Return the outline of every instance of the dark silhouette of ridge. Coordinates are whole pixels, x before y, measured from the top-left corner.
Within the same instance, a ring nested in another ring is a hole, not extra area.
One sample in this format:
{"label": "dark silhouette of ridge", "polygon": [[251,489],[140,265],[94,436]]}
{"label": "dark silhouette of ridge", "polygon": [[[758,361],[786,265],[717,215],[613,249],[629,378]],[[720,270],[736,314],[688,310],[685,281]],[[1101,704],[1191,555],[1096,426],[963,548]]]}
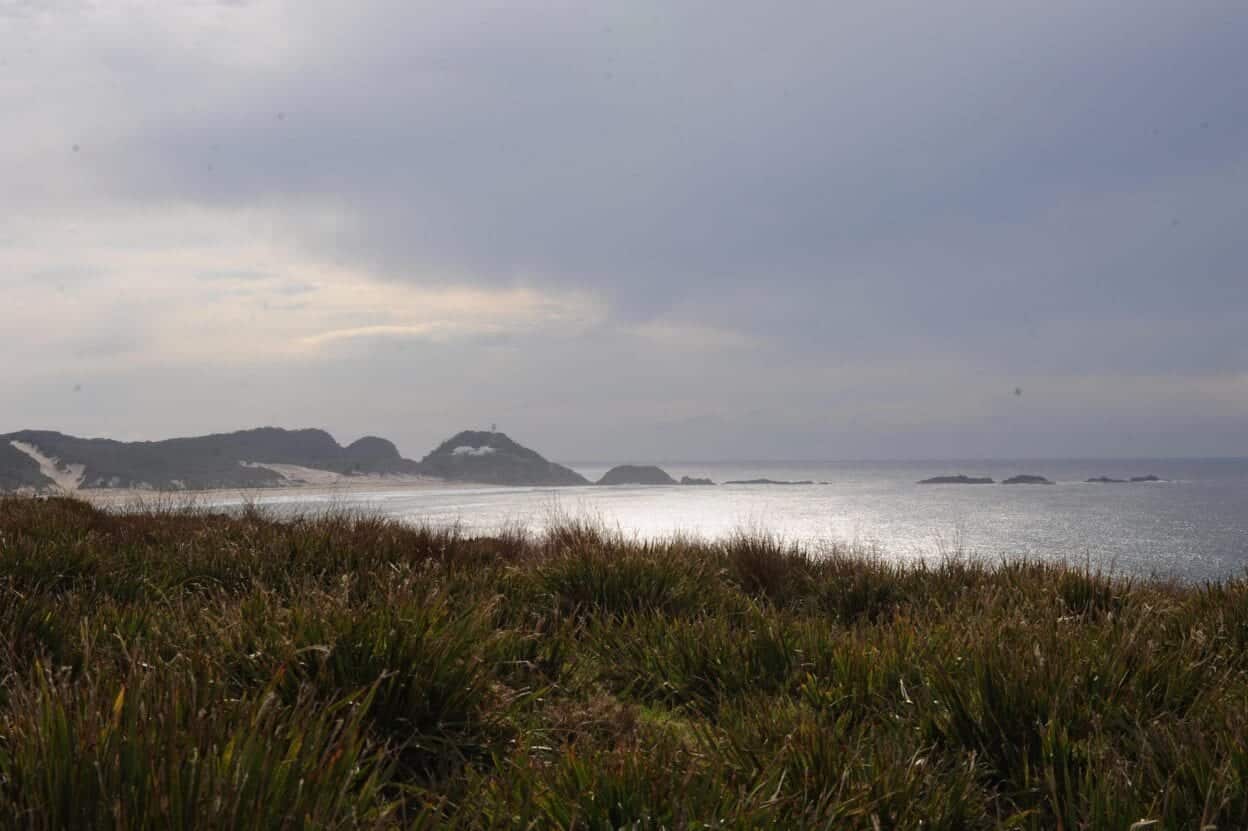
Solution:
{"label": "dark silhouette of ridge", "polygon": [[317,429],[288,430],[266,427],[229,433],[156,441],[124,442],[107,439],[85,439],[51,431],[26,430],[0,436],[0,487],[43,489],[53,484],[45,475],[34,480],[29,471],[41,469],[36,459],[14,446],[14,442],[30,447],[44,456],[57,461],[62,471],[72,465],[82,465],[82,488],[150,488],[167,490],[278,486],[287,483],[286,478],[263,464],[295,465],[343,474],[419,474],[418,464],[401,457],[392,442],[370,436],[343,448],[325,431]]}
{"label": "dark silhouette of ridge", "polygon": [[517,443],[503,433],[482,431],[463,431],[445,441],[420,461],[419,466],[423,474],[453,481],[476,482],[484,484],[558,486],[589,484],[588,480],[571,469],[549,461],[536,452]]}
{"label": "dark silhouette of ridge", "polygon": [[1051,485],[1056,483],[1042,476],[1034,475],[1018,475],[1013,477],[1003,480],[1002,484],[1010,485],[1021,484],[1032,484]]}
{"label": "dark silhouette of ridge", "polygon": [[220,434],[155,441],[125,442],[108,439],[76,437],[53,431],[26,430],[0,435],[0,490],[53,490],[58,484],[44,471],[50,464],[52,475],[74,479],[77,471],[80,488],[137,488],[165,490],[270,487],[288,484],[290,479],[264,465],[290,465],[346,475],[423,475],[455,481],[508,485],[583,485],[589,482],[574,471],[554,463],[498,432],[464,431],[446,440],[420,462],[403,458],[392,441],[370,435],[342,447],[326,430],[265,427]]}
{"label": "dark silhouette of ridge", "polygon": [[611,469],[599,479],[597,485],[674,485],[678,483],[671,476],[659,467],[651,465],[620,465]]}

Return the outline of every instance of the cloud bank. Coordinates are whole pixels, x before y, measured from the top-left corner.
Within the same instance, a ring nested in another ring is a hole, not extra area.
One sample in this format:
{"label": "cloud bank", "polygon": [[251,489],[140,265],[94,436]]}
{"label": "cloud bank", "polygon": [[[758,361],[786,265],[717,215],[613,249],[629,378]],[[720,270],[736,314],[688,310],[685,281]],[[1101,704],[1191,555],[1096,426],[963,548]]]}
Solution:
{"label": "cloud bank", "polygon": [[27,1],[0,5],[0,103],[12,126],[0,135],[0,372],[8,389],[0,429],[40,426],[144,438],[264,423],[324,425],[345,437],[382,432],[416,455],[453,430],[493,422],[564,460],[615,448],[636,459],[1000,455],[1244,455],[1248,421],[1248,236],[1242,234],[1248,190],[1248,14],[1233,3],[1051,3],[1007,10],[994,3],[612,3],[235,2],[111,3]]}

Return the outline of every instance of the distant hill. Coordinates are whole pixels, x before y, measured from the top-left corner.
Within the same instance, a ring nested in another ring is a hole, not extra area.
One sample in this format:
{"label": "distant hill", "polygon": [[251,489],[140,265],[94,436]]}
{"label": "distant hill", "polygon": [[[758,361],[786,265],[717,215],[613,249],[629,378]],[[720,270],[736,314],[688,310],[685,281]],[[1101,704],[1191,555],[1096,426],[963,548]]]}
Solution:
{"label": "distant hill", "polygon": [[277,486],[288,482],[282,474],[263,465],[292,465],[340,474],[418,474],[419,465],[401,457],[392,442],[369,436],[343,448],[323,429],[288,430],[268,427],[223,434],[149,442],[123,442],[107,439],[85,439],[50,431],[21,431],[0,436],[0,488],[48,489],[58,483],[87,488],[149,488],[165,490]]}
{"label": "distant hill", "polygon": [[54,484],[52,480],[42,474],[38,462],[16,448],[7,440],[0,441],[0,490],[16,490],[27,488],[38,490],[50,487]]}
{"label": "distant hill", "polygon": [[613,468],[603,475],[597,483],[599,485],[673,485],[678,484],[672,477],[659,467],[650,465],[641,466],[635,465],[621,465]]}
{"label": "distant hill", "polygon": [[498,432],[464,431],[445,441],[419,463],[402,457],[393,442],[370,435],[344,447],[324,430],[265,427],[222,434],[148,442],[124,442],[108,439],[86,439],[51,431],[26,430],[0,435],[0,490],[73,490],[79,488],[128,488],[166,490],[275,487],[299,481],[318,481],[312,474],[336,474],[328,477],[363,475],[421,475],[459,482],[507,485],[583,485],[589,482],[577,472],[549,461]]}
{"label": "distant hill", "polygon": [[444,442],[420,461],[420,469],[424,474],[449,480],[504,485],[584,485],[590,483],[583,476],[568,468],[549,461],[536,452],[515,442],[503,433],[480,431],[463,431]]}

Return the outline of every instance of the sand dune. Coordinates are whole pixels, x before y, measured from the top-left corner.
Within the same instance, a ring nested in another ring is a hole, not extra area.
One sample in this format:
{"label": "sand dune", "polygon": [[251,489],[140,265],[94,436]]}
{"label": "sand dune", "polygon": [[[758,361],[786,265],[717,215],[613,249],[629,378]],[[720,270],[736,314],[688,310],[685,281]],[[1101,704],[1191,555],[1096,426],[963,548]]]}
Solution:
{"label": "sand dune", "polygon": [[34,445],[19,441],[10,441],[11,446],[30,457],[39,465],[42,474],[53,481],[59,488],[65,491],[77,491],[81,486],[85,473],[85,466],[81,464],[74,464],[62,465],[59,460],[48,456],[43,453]]}
{"label": "sand dune", "polygon": [[347,475],[333,471],[290,464],[263,463],[246,461],[241,463],[244,467],[266,469],[279,474],[289,483],[293,485],[333,485],[369,477]]}

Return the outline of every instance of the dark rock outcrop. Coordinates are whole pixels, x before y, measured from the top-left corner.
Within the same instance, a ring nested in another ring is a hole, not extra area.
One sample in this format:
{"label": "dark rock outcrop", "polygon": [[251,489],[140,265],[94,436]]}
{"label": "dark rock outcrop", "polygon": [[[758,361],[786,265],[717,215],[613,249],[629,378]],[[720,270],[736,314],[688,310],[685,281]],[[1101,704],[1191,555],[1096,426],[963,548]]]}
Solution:
{"label": "dark rock outcrop", "polygon": [[1127,480],[1102,476],[1087,479],[1086,483],[1125,483]]}
{"label": "dark rock outcrop", "polygon": [[1150,475],[1131,477],[1130,482],[1134,483],[1157,482],[1163,481],[1161,478],[1155,475],[1149,474]]}
{"label": "dark rock outcrop", "polygon": [[530,485],[549,486],[590,484],[583,476],[570,469],[547,460],[533,450],[523,447],[502,433],[479,431],[463,431],[444,442],[420,461],[418,470],[427,475],[449,480],[513,486]]}
{"label": "dark rock outcrop", "polygon": [[672,485],[677,484],[673,478],[659,467],[651,465],[640,466],[634,465],[619,465],[606,472],[596,484],[601,485]]}
{"label": "dark rock outcrop", "polygon": [[986,477],[972,477],[964,475],[954,475],[950,476],[941,476],[933,477],[919,481],[918,484],[926,485],[933,484],[994,484],[994,479]]}
{"label": "dark rock outcrop", "polygon": [[716,484],[709,478],[682,476],[680,483],[682,485],[707,486]]}
{"label": "dark rock outcrop", "polygon": [[811,485],[816,484],[811,480],[794,481],[774,480],[764,478],[744,480],[734,480],[725,482],[726,485]]}
{"label": "dark rock outcrop", "polygon": [[1055,483],[1045,477],[1034,475],[1018,475],[1002,481],[1002,484],[1012,485],[1017,484],[1032,484],[1051,485]]}

